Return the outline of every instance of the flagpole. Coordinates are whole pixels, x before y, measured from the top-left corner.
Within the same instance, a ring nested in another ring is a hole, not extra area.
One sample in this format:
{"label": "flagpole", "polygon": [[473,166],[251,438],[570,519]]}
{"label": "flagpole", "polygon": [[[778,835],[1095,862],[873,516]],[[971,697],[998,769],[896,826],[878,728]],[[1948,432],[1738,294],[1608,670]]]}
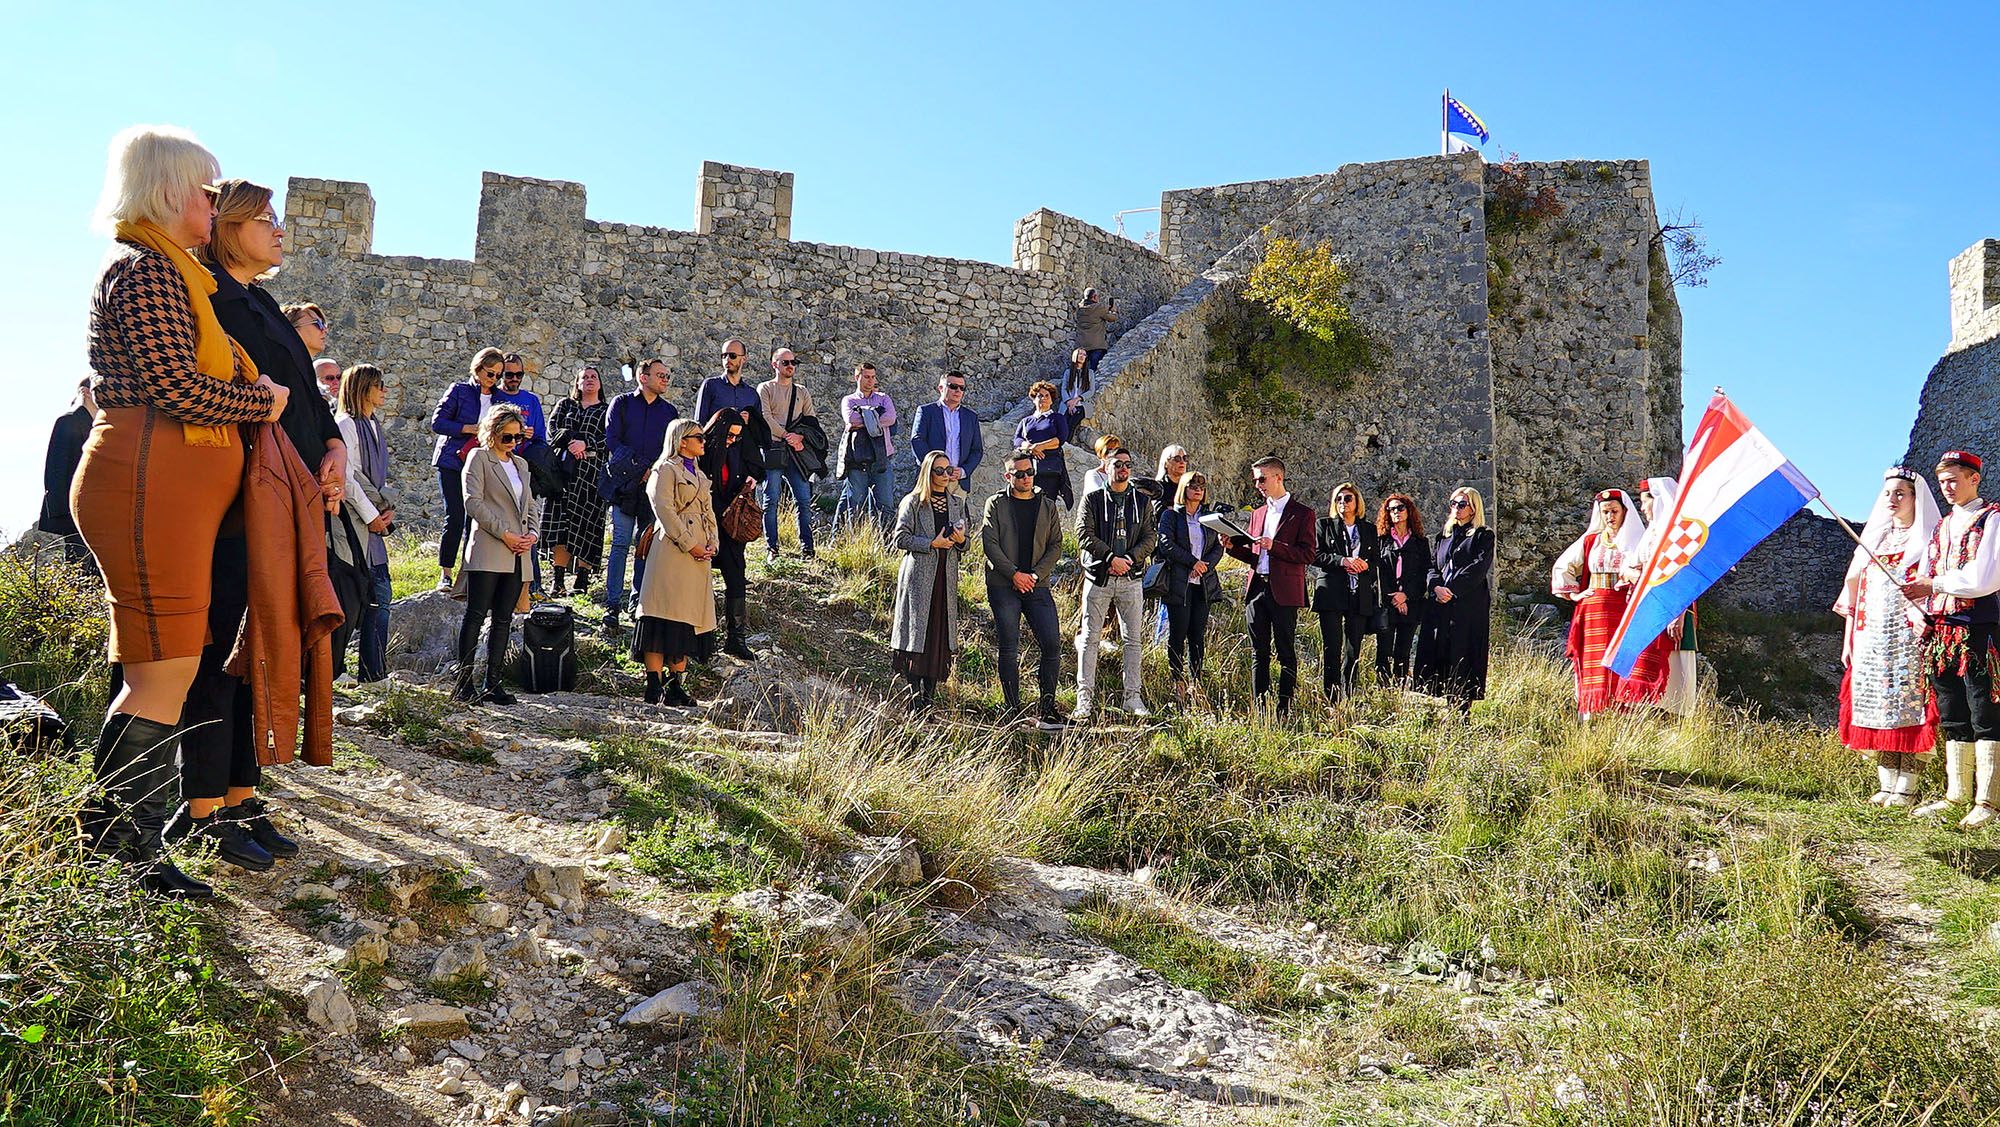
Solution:
{"label": "flagpole", "polygon": [[1449,91],[1446,87],[1441,104],[1441,155],[1449,155],[1449,131],[1448,127],[1449,115]]}
{"label": "flagpole", "polygon": [[[1904,581],[1895,574],[1884,561],[1867,546],[1847,521],[1828,506],[1822,497],[1815,496],[1813,501],[1826,511],[1850,537],[1856,544],[1895,586],[1900,595]],[[1923,610],[1920,603],[1904,594],[1905,601]]]}

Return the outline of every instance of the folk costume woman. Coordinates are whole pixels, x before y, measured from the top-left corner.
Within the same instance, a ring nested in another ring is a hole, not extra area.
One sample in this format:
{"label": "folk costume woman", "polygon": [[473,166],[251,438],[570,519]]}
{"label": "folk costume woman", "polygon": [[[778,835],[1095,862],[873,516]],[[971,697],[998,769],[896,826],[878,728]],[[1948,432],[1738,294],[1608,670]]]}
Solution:
{"label": "folk costume woman", "polygon": [[1588,718],[1620,702],[1623,680],[1637,681],[1639,686],[1625,692],[1643,692],[1664,684],[1665,666],[1656,653],[1642,653],[1629,678],[1622,678],[1600,663],[1628,603],[1630,584],[1624,574],[1625,561],[1638,553],[1645,527],[1625,490],[1612,489],[1596,494],[1589,530],[1565,551],[1552,568],[1551,593],[1576,602],[1568,636],[1567,653],[1573,665],[1579,715]]}
{"label": "folk costume woman", "polygon": [[1846,619],[1843,643],[1844,673],[1839,696],[1839,729],[1844,746],[1875,755],[1879,788],[1867,801],[1885,807],[1914,806],[1917,781],[1936,738],[1936,706],[1930,699],[1922,658],[1924,616],[1921,607],[1901,594],[1900,584],[1914,577],[1940,516],[1927,482],[1914,471],[1896,466],[1885,473],[1883,486],[1851,559],[1841,595],[1832,608]]}
{"label": "folk costume woman", "polygon": [[[1629,679],[1621,684],[1621,704],[1657,703],[1665,710],[1681,717],[1691,713],[1695,704],[1695,657],[1697,612],[1693,604],[1650,643],[1642,659],[1650,665],[1656,662],[1666,670],[1665,680],[1656,686],[1642,684]],[[1639,487],[1639,509],[1648,526],[1637,554],[1625,562],[1625,578],[1635,587],[1666,528],[1678,494],[1678,484],[1675,478],[1657,477],[1643,480]]]}

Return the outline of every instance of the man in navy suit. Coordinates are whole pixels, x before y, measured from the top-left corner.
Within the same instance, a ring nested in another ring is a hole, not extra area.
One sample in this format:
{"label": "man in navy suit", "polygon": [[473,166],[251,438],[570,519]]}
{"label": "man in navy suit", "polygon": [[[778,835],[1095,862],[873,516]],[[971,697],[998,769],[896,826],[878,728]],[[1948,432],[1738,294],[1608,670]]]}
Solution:
{"label": "man in navy suit", "polygon": [[1277,714],[1287,714],[1296,686],[1296,623],[1300,609],[1307,605],[1306,568],[1315,560],[1315,514],[1309,507],[1294,500],[1286,490],[1284,464],[1276,456],[1266,456],[1252,464],[1255,486],[1266,501],[1252,512],[1248,538],[1232,537],[1227,549],[1230,555],[1253,565],[1247,580],[1245,598],[1246,618],[1253,645],[1253,691],[1260,707],[1271,686],[1269,664],[1274,648],[1280,669],[1277,687]]}
{"label": "man in navy suit", "polygon": [[918,464],[932,451],[944,449],[959,481],[968,478],[981,462],[983,452],[979,418],[971,409],[962,406],[967,378],[962,371],[949,371],[939,382],[939,400],[920,407],[912,438],[913,455]]}

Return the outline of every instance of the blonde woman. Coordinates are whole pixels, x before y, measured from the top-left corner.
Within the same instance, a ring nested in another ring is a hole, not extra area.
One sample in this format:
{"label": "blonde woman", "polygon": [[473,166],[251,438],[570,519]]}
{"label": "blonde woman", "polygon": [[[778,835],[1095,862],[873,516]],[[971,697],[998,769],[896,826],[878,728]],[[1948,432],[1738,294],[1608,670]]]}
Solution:
{"label": "blonde woman", "polygon": [[215,157],[184,130],[137,125],[113,139],[99,218],[117,241],[91,299],[88,344],[98,409],[70,490],[73,517],[105,580],[110,608],[109,659],[122,665],[123,685],[113,700],[92,762],[102,793],[83,813],[83,829],[93,849],[131,864],[143,887],[167,898],[207,897],[213,890],[181,873],[161,852],[161,837],[176,791],[175,749],[184,703],[197,674],[209,627],[213,553],[224,516],[238,498],[246,449],[234,424],[279,418],[290,393],[264,376],[219,324],[211,300],[216,281],[187,251],[207,243],[216,212],[213,186],[220,170]]}
{"label": "blonde woman", "polygon": [[696,703],[685,687],[685,673],[689,657],[699,650],[699,635],[712,633],[717,625],[710,573],[721,543],[710,480],[700,467],[707,441],[698,420],[681,418],[669,424],[660,456],[651,469],[646,489],[655,515],[656,538],[647,556],[638,594],[639,615],[632,654],[646,666],[646,702],[686,708]]}
{"label": "blonde woman", "polygon": [[[463,502],[467,521],[465,561],[458,580],[467,600],[458,639],[459,676],[454,697],[465,702],[487,701],[505,706],[516,702],[505,685],[505,663],[514,612],[528,575],[529,557],[538,538],[541,502],[530,490],[530,466],[516,451],[527,438],[524,412],[514,404],[498,403],[489,408],[479,424],[478,447],[465,456],[462,473]],[[473,667],[482,623],[487,628],[487,665],[484,692],[475,689]]]}
{"label": "blonde woman", "polygon": [[1427,583],[1425,619],[1417,650],[1416,680],[1425,691],[1445,696],[1465,710],[1485,693],[1490,642],[1491,579],[1495,548],[1495,533],[1486,523],[1482,497],[1476,489],[1462,486],[1451,494],[1446,522],[1435,539]]}
{"label": "blonde woman", "polygon": [[956,593],[961,559],[967,542],[968,508],[949,459],[943,451],[934,451],[923,458],[912,491],[900,502],[893,542],[903,554],[897,576],[891,641],[893,670],[908,680],[918,707],[928,706],[938,685],[949,678],[957,639],[958,616]]}

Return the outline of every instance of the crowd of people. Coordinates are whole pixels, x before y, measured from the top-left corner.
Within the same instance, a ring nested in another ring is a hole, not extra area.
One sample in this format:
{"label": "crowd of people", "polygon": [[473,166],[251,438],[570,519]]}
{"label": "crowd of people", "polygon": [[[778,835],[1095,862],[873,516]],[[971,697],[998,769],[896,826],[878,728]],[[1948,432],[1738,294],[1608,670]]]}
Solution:
{"label": "crowd of people", "polygon": [[[437,584],[463,600],[455,696],[511,704],[506,661],[514,615],[534,600],[583,597],[595,584],[607,633],[628,638],[651,704],[690,705],[690,661],[752,660],[746,546],[760,537],[776,558],[782,497],[794,500],[800,554],[815,556],[813,480],[842,482],[834,524],[871,523],[899,555],[888,662],[922,708],[951,676],[960,640],[960,575],[975,538],[997,641],[1000,686],[1009,717],[1056,732],[1097,715],[1099,653],[1122,658],[1110,710],[1150,716],[1138,672],[1146,638],[1164,637],[1177,707],[1204,702],[1210,608],[1224,598],[1223,556],[1239,561],[1259,707],[1287,714],[1298,688],[1297,615],[1311,601],[1326,645],[1322,682],[1331,701],[1354,690],[1361,637],[1378,637],[1377,676],[1468,703],[1484,693],[1494,538],[1477,491],[1461,487],[1434,542],[1408,493],[1393,493],[1372,516],[1356,485],[1337,487],[1323,516],[1290,494],[1279,457],[1260,458],[1251,474],[1263,502],[1247,515],[1211,505],[1211,483],[1179,445],[1160,451],[1153,476],[1134,476],[1135,456],[1115,435],[1099,435],[1079,494],[1067,460],[1116,310],[1093,289],[1077,308],[1078,348],[1057,378],[1037,383],[1004,462],[1004,488],[979,501],[965,487],[984,459],[981,419],[965,404],[967,374],[951,369],[908,426],[866,362],[825,422],[789,348],[772,351],[769,379],[750,381],[744,341],[727,340],[686,417],[670,396],[669,365],[655,357],[629,365],[630,390],[608,395],[606,370],[583,365],[551,412],[527,386],[527,360],[517,352],[482,347],[435,403],[431,460],[443,509]],[[90,304],[89,378],[52,439],[50,464],[67,484],[45,506],[43,525],[104,577],[115,689],[92,761],[100,787],[83,820],[92,847],[132,864],[148,889],[177,898],[210,894],[162,851],[168,841],[208,841],[231,863],[258,871],[298,852],[257,797],[262,768],[291,760],[330,761],[330,684],[385,676],[391,590],[388,547],[410,471],[394,464],[380,417],[388,387],[380,367],[331,360],[327,316],[316,304],[280,304],[262,284],[284,262],[283,223],[269,187],[222,177],[215,156],[180,129],[135,126],[114,140],[100,213],[113,245]],[[1070,563],[1081,573],[1074,710],[1057,704],[1064,646],[1053,584]],[[1038,698],[1027,706],[1018,681],[1023,620],[1039,648]],[[915,483],[897,498],[892,468],[903,454],[915,463]],[[1073,524],[1079,558],[1063,559]]]}

